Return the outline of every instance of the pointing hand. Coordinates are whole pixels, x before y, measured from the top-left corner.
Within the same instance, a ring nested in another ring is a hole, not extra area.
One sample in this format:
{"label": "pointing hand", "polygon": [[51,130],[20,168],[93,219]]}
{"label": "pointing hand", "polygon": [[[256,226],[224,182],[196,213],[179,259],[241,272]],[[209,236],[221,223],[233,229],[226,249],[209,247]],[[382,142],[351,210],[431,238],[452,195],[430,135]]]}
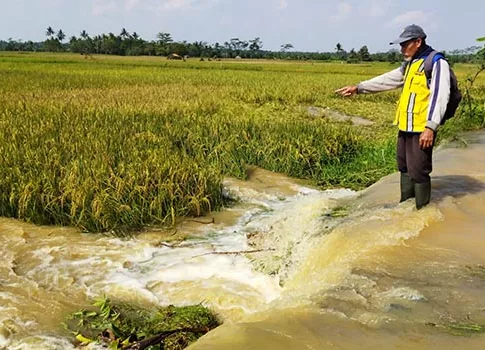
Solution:
{"label": "pointing hand", "polygon": [[349,96],[356,94],[358,89],[357,90],[357,86],[346,86],[335,91],[335,93],[339,94],[346,97]]}

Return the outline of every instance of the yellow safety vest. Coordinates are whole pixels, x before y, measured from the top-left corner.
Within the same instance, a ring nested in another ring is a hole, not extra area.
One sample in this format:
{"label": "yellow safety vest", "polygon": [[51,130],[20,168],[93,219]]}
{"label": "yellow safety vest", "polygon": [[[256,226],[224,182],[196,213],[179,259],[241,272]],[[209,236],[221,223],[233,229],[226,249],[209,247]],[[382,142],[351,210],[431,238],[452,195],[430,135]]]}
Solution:
{"label": "yellow safety vest", "polygon": [[424,70],[424,58],[415,61],[408,65],[405,72],[404,84],[402,93],[399,102],[394,123],[401,130],[407,132],[420,132],[424,131],[427,122],[427,118],[429,103],[430,92]]}

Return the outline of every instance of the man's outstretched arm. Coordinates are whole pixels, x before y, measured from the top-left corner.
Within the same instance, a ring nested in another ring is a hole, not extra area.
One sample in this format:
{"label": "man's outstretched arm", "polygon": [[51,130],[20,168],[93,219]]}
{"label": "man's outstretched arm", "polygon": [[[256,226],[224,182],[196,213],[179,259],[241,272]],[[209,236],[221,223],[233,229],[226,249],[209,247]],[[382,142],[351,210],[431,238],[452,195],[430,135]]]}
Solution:
{"label": "man's outstretched arm", "polygon": [[404,80],[404,71],[403,67],[400,67],[371,79],[360,83],[357,85],[344,87],[337,90],[335,92],[343,96],[349,96],[353,95],[357,93],[372,93],[386,91],[401,87],[403,86]]}

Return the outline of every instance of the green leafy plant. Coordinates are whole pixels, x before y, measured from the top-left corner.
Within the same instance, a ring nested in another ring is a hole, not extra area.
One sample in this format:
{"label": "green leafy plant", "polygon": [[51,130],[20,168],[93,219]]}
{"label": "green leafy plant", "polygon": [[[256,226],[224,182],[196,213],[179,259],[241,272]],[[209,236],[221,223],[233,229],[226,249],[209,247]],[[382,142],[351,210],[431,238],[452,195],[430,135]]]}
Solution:
{"label": "green leafy plant", "polygon": [[124,303],[116,303],[105,297],[95,300],[92,310],[82,310],[72,313],[65,324],[65,328],[74,335],[79,343],[87,344],[93,342],[101,343],[112,349],[161,349],[178,350],[183,349],[202,335],[221,324],[218,318],[206,308],[200,305],[179,307],[171,306],[152,309],[148,309]]}

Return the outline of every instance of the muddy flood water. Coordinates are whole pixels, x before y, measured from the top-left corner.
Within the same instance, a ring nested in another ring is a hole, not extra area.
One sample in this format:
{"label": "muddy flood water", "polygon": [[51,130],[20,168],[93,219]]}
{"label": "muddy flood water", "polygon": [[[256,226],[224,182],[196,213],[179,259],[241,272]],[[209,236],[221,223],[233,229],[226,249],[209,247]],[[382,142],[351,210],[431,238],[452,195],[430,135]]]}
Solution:
{"label": "muddy flood water", "polygon": [[216,311],[225,323],[190,346],[192,350],[246,349],[485,349],[485,134],[468,135],[468,147],[446,147],[435,153],[431,205],[417,212],[412,201],[398,204],[399,174],[390,175],[364,191],[356,192],[344,189],[320,191],[289,178],[258,169],[253,170],[248,181],[225,180],[226,191],[241,200],[236,206],[206,218],[183,222],[177,231],[190,237],[184,241],[169,240],[170,233],[155,230],[145,232],[131,240],[81,233],[72,228],[42,227],[0,217],[0,349],[74,349],[71,336],[63,331],[61,324],[68,314],[90,304],[92,298],[106,295],[113,299],[137,302],[148,306],[204,304]]}

